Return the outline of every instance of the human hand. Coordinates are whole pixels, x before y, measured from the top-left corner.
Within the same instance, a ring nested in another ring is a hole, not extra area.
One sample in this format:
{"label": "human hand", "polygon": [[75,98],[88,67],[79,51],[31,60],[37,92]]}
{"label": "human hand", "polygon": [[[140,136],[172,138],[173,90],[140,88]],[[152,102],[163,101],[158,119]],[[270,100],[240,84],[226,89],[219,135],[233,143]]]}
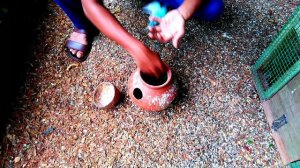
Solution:
{"label": "human hand", "polygon": [[162,18],[157,18],[150,16],[149,19],[153,21],[155,21],[159,23],[159,25],[150,28],[149,33],[149,37],[156,40],[161,42],[164,43],[168,42],[172,40],[172,43],[175,48],[178,48],[178,45],[185,32],[185,20],[178,10],[174,9],[176,10],[172,10],[166,14],[166,16]]}
{"label": "human hand", "polygon": [[146,47],[141,47],[143,48],[137,47],[136,48],[133,53],[131,53],[135,59],[137,65],[144,74],[158,78],[166,72],[166,66],[162,61],[160,57],[157,53],[152,51]]}

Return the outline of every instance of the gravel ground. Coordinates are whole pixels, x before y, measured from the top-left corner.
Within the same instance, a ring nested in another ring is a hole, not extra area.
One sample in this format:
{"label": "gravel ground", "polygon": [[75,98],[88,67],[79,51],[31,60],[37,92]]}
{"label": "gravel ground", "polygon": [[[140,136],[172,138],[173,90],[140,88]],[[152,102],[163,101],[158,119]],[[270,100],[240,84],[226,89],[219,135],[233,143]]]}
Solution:
{"label": "gravel ground", "polygon": [[[95,38],[92,51],[87,61],[68,68],[73,63],[66,55],[64,44],[72,30],[71,23],[61,10],[54,3],[49,2],[47,15],[36,29],[38,36],[32,61],[27,63],[28,67],[27,77],[15,107],[15,113],[6,129],[6,134],[0,147],[0,167],[7,167],[283,167],[276,145],[273,139],[252,80],[251,67],[300,2],[296,0],[277,1],[261,0],[248,1],[244,0],[226,1],[224,15],[218,22],[210,23],[194,20],[187,23],[187,32],[179,49],[174,49],[171,44],[161,44],[150,40],[146,35],[147,17],[141,10],[144,2],[106,0],[105,4],[110,8],[120,22],[136,37],[158,52],[162,58],[172,69],[179,84],[180,94],[170,107],[159,113],[151,113],[141,110],[130,101],[127,91],[127,80],[136,67],[133,60],[127,52],[102,35]],[[92,96],[97,84],[104,81],[113,82],[122,93],[121,101],[113,110],[101,110],[93,105]]]}

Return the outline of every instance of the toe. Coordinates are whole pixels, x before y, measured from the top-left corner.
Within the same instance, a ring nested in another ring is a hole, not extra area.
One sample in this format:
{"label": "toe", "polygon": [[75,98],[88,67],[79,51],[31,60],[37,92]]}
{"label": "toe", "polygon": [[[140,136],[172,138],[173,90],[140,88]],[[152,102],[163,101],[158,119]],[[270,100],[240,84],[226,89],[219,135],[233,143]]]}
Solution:
{"label": "toe", "polygon": [[76,55],[77,55],[78,58],[82,58],[83,56],[83,52],[79,51],[78,51]]}
{"label": "toe", "polygon": [[71,50],[70,50],[73,55],[75,55],[77,52],[78,51],[73,49]]}

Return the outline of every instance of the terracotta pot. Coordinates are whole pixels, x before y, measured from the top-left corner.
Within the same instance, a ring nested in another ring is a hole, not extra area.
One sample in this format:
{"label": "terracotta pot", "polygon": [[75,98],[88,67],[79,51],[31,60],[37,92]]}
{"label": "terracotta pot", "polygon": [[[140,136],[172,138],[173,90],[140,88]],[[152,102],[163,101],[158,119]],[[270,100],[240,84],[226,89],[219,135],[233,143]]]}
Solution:
{"label": "terracotta pot", "polygon": [[94,104],[99,108],[104,109],[108,109],[114,107],[118,102],[120,98],[120,93],[118,89],[112,83],[108,82],[101,82],[97,87],[94,93]]}
{"label": "terracotta pot", "polygon": [[171,69],[168,67],[167,73],[164,75],[158,80],[142,74],[139,68],[134,71],[130,77],[128,83],[128,87],[129,95],[132,101],[138,106],[145,110],[150,111],[160,111],[168,107],[175,98],[176,98],[177,94],[177,84],[173,79]]}

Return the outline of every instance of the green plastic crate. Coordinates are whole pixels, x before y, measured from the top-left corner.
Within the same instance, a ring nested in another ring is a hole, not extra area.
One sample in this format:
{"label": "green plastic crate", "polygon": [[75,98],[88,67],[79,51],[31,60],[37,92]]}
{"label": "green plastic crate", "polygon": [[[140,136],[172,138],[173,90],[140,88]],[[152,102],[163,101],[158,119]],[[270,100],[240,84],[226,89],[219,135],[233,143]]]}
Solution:
{"label": "green plastic crate", "polygon": [[290,168],[300,168],[300,161],[295,161],[297,162],[293,162],[289,164]]}
{"label": "green plastic crate", "polygon": [[268,100],[276,93],[289,81],[296,75],[300,72],[300,6],[298,6],[290,17],[287,22],[276,36],[271,43],[256,62],[252,69],[253,75],[257,90],[259,95],[262,100]]}

